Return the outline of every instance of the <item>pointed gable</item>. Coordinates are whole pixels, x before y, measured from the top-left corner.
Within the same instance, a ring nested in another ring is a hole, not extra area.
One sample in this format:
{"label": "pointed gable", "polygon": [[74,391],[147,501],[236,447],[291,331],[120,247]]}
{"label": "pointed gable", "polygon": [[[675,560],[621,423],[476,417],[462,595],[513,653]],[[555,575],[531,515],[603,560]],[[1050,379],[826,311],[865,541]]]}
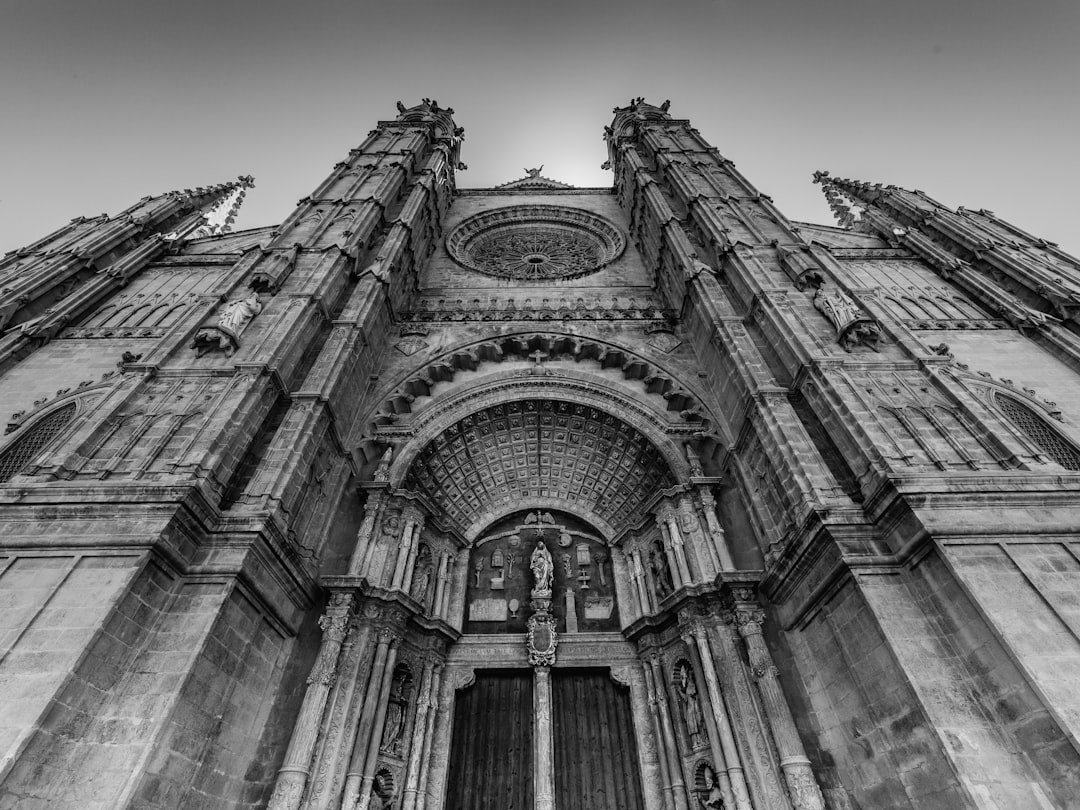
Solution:
{"label": "pointed gable", "polygon": [[540,175],[543,168],[543,164],[539,168],[525,169],[526,175],[519,179],[495,187],[504,190],[536,190],[540,191],[547,190],[572,189],[573,186]]}

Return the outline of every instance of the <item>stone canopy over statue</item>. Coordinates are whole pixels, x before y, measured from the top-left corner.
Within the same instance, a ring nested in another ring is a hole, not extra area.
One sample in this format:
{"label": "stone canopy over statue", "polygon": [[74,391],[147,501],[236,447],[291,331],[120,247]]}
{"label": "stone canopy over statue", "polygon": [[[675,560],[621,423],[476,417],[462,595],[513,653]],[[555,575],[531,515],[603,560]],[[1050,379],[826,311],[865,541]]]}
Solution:
{"label": "stone canopy over statue", "polygon": [[534,579],[533,594],[539,594],[550,595],[552,588],[552,581],[554,569],[552,558],[550,553],[543,542],[538,541],[532,554],[530,564]]}

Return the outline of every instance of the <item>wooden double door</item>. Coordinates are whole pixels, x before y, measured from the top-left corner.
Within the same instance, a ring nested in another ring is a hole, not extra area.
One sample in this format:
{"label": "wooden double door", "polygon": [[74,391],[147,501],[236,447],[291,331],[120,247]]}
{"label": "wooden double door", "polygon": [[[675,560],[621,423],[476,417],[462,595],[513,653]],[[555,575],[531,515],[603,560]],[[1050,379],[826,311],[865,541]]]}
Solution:
{"label": "wooden double door", "polygon": [[[555,669],[551,671],[555,805],[558,810],[642,810],[643,802],[636,744],[628,690],[612,681],[606,669]],[[532,670],[479,670],[474,685],[457,694],[447,786],[446,810],[534,810],[534,675]]]}

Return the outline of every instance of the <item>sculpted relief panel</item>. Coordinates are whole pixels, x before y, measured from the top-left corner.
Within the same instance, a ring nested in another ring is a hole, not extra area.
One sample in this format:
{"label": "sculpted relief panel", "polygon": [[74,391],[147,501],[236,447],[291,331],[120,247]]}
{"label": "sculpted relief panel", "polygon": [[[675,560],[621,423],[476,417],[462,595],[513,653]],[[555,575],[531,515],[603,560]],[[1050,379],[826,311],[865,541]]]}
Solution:
{"label": "sculpted relief panel", "polygon": [[468,633],[525,633],[527,618],[532,614],[530,599],[538,569],[551,592],[551,609],[558,633],[614,631],[620,628],[610,553],[603,541],[592,528],[572,516],[560,512],[534,511],[515,515],[503,520],[487,531],[470,553],[464,631]]}

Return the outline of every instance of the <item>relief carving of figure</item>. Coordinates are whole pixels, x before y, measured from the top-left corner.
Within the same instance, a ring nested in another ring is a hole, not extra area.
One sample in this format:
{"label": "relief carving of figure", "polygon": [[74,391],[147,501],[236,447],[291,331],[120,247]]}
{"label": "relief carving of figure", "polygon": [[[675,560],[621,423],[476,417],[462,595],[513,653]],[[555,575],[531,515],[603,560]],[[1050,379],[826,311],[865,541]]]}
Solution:
{"label": "relief carving of figure", "polygon": [[262,306],[256,293],[252,292],[248,297],[231,301],[223,307],[214,326],[204,327],[197,332],[190,346],[196,349],[199,357],[214,349],[222,349],[228,358],[239,346],[239,337],[248,324],[261,311]]}
{"label": "relief carving of figure", "polygon": [[381,482],[389,480],[389,474],[390,466],[393,454],[393,446],[386,449],[381,457],[378,465],[372,480]]}
{"label": "relief carving of figure", "polygon": [[673,591],[673,583],[666,555],[663,551],[654,548],[649,558],[649,563],[652,568],[656,585],[657,597],[661,600]]}
{"label": "relief carving of figure", "polygon": [[551,555],[542,541],[538,541],[531,557],[530,564],[534,577],[534,592],[551,592],[554,567]]}
{"label": "relief carving of figure", "polygon": [[706,810],[725,810],[725,805],[715,772],[710,765],[705,765],[703,771],[703,776],[705,791],[699,792],[699,800],[702,806]]}
{"label": "relief carving of figure", "polygon": [[829,319],[838,333],[843,332],[846,327],[862,316],[854,301],[842,292],[824,293],[824,287],[819,287],[815,293],[813,300],[815,307]]}
{"label": "relief carving of figure", "polygon": [[221,311],[218,321],[218,327],[226,330],[237,336],[242,332],[250,320],[261,311],[262,307],[256,293],[252,292],[247,298],[238,299],[227,304]]}
{"label": "relief carving of figure", "polygon": [[679,666],[678,676],[679,684],[678,689],[683,708],[687,731],[690,737],[692,747],[696,749],[706,745],[705,726],[697,689],[693,674],[685,662]]}
{"label": "relief carving of figure", "polygon": [[407,670],[400,668],[395,673],[391,686],[382,738],[380,744],[380,749],[385,752],[392,753],[397,753],[406,720],[408,700],[408,687],[411,679]]}

